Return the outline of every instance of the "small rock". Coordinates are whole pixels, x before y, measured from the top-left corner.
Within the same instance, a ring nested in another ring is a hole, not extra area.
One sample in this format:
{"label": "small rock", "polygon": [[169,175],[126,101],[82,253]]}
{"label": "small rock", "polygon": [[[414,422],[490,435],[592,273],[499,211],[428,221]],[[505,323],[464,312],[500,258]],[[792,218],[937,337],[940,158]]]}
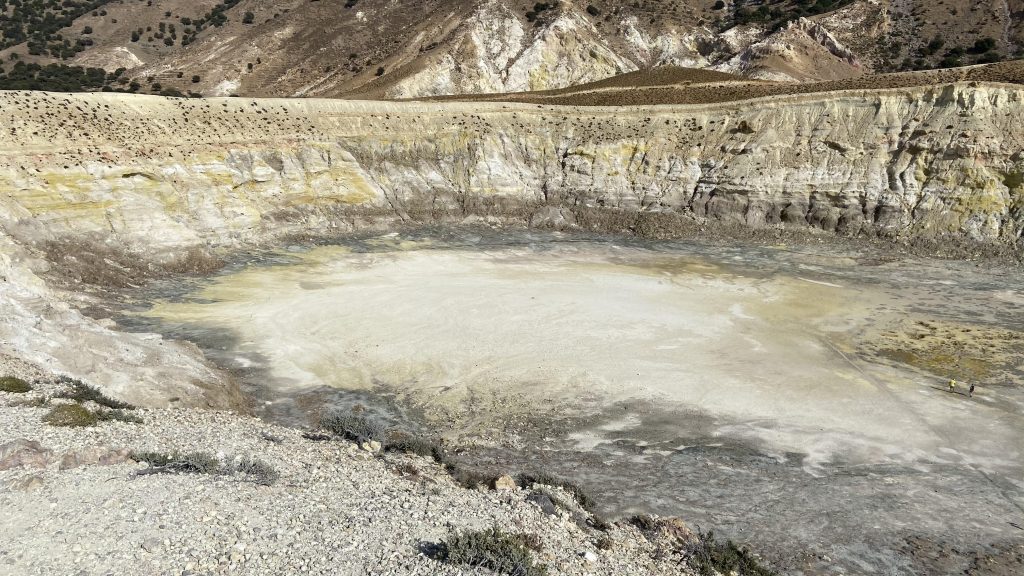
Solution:
{"label": "small rock", "polygon": [[592,564],[597,562],[598,556],[592,551],[587,550],[581,553],[580,555],[585,562]]}
{"label": "small rock", "polygon": [[44,449],[39,442],[25,439],[17,439],[0,445],[0,471],[21,467],[45,468],[49,461],[51,454],[50,450]]}
{"label": "small rock", "polygon": [[494,480],[494,488],[497,490],[515,490],[517,487],[515,480],[511,477],[507,475],[503,475]]}
{"label": "small rock", "polygon": [[35,490],[43,486],[44,482],[41,476],[34,475],[24,477],[15,479],[8,483],[8,487],[12,490],[22,491],[27,492]]}
{"label": "small rock", "polygon": [[527,501],[535,504],[547,515],[554,515],[557,511],[556,507],[552,501],[547,495],[535,492],[530,494],[527,498]]}
{"label": "small rock", "polygon": [[65,453],[61,458],[59,465],[59,470],[66,470],[75,468],[81,465],[81,464],[76,454],[70,453]]}
{"label": "small rock", "polygon": [[142,548],[147,552],[154,553],[160,549],[162,544],[159,538],[154,537],[150,537],[145,539],[142,544]]}

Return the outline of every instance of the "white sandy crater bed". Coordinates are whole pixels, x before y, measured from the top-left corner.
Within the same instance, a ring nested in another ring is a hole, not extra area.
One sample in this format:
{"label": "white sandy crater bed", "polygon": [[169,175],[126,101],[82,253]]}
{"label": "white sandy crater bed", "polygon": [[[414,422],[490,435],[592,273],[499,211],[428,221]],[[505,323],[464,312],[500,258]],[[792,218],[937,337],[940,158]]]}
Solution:
{"label": "white sandy crater bed", "polygon": [[[480,250],[443,249],[412,243],[382,252],[353,252],[347,247],[322,247],[299,255],[295,264],[253,268],[219,277],[187,299],[159,302],[146,314],[171,324],[227,329],[237,337],[238,362],[260,364],[283,393],[323,385],[352,390],[388,389],[439,418],[453,418],[450,408],[477,397],[512,398],[525,405],[572,405],[583,398],[608,406],[624,400],[644,400],[708,414],[722,421],[717,435],[754,442],[769,454],[800,453],[808,472],[837,457],[854,462],[949,460],[941,450],[951,434],[961,438],[955,458],[993,467],[1004,461],[1018,428],[990,422],[984,405],[965,412],[959,399],[936,397],[929,381],[918,373],[858,361],[851,347],[858,335],[903,313],[884,290],[799,276],[769,275],[687,254],[587,243]],[[488,415],[470,411],[457,424],[470,426]]]}

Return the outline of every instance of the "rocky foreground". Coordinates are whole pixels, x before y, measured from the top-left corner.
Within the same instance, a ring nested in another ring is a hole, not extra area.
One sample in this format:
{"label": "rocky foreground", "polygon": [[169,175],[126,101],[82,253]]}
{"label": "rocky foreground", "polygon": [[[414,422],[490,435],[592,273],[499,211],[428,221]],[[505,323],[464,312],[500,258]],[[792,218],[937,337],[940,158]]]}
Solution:
{"label": "rocky foreground", "polygon": [[[6,357],[0,367],[34,383],[29,393],[0,392],[0,548],[0,573],[23,575],[79,574],[164,575],[201,574],[480,574],[488,571],[444,560],[440,545],[458,533],[495,527],[528,543],[535,568],[505,569],[512,574],[691,574],[681,554],[694,537],[680,522],[647,518],[637,523],[602,524],[580,508],[564,489],[547,486],[515,486],[506,477],[493,488],[468,489],[456,484],[444,469],[429,458],[367,449],[377,447],[312,435],[230,412],[189,409],[126,409],[144,422],[105,421],[88,427],[63,427],[43,420],[54,407],[74,405],[74,400],[56,398],[68,388],[30,367]],[[157,466],[135,461],[144,452],[209,453],[224,465],[242,458],[258,459],[271,469],[210,473],[153,473]],[[86,409],[103,412],[93,401],[79,403]]]}

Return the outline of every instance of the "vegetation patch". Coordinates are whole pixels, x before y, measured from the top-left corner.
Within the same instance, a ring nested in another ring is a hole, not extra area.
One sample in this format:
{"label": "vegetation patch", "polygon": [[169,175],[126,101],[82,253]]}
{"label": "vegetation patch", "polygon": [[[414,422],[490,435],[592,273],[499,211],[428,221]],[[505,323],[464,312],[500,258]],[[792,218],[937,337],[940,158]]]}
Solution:
{"label": "vegetation patch", "polygon": [[144,423],[141,417],[131,412],[120,409],[100,409],[93,412],[99,421],[117,421],[127,423],[141,424]]}
{"label": "vegetation patch", "polygon": [[37,408],[48,406],[50,402],[50,397],[43,395],[39,396],[24,398],[20,398],[9,403],[10,406]]}
{"label": "vegetation patch", "polygon": [[596,508],[596,502],[582,487],[575,483],[558,477],[542,473],[525,473],[519,475],[517,479],[517,483],[522,486],[529,486],[533,484],[538,484],[551,486],[561,488],[573,497],[583,510],[593,513]]}
{"label": "vegetation patch", "polygon": [[512,576],[543,576],[548,574],[547,567],[534,563],[531,550],[539,548],[539,542],[535,536],[507,533],[496,527],[487,529],[478,531],[465,531],[454,535],[439,545],[435,558],[447,563],[478,568],[484,568]]}
{"label": "vegetation patch", "polygon": [[5,70],[0,63],[0,89],[13,90],[35,90],[68,92],[101,91],[132,92],[131,88],[123,89],[117,86],[125,69],[121,68],[110,74],[101,68],[74,66],[55,64],[41,65],[37,63],[28,63],[17,60],[9,70]]}
{"label": "vegetation patch", "polygon": [[26,393],[31,391],[32,389],[31,385],[26,380],[11,376],[7,376],[3,377],[0,377],[0,391],[11,393]]}
{"label": "vegetation patch", "polygon": [[279,473],[270,465],[256,458],[242,457],[223,463],[215,456],[207,452],[164,452],[145,451],[133,452],[130,457],[135,461],[146,463],[149,467],[136,473],[140,475],[170,473],[218,475],[243,475],[258,485],[270,486],[279,479]]}
{"label": "vegetation patch", "polygon": [[760,564],[758,560],[754,558],[746,547],[739,547],[730,540],[722,543],[716,541],[713,532],[700,533],[697,538],[689,540],[684,546],[682,553],[684,562],[700,576],[715,576],[719,574],[740,574],[744,576],[776,576],[775,572]]}
{"label": "vegetation patch", "polygon": [[147,463],[150,467],[144,474],[166,473],[221,474],[221,463],[214,455],[204,452],[190,452],[186,453],[174,452],[170,453],[156,452],[133,452],[130,456],[134,461]]}
{"label": "vegetation patch", "polygon": [[444,462],[444,454],[443,449],[439,443],[435,440],[398,431],[393,431],[388,435],[386,445],[386,451],[418,455],[426,458],[430,458],[439,463]]}
{"label": "vegetation patch", "polygon": [[268,486],[273,485],[280,477],[279,473],[270,465],[258,459],[247,457],[241,457],[229,466],[227,472],[230,474],[240,474],[248,476],[253,482],[259,485]]}
{"label": "vegetation patch", "polygon": [[99,420],[96,414],[84,407],[78,404],[63,404],[55,407],[41,419],[51,425],[61,427],[85,427],[94,426]]}
{"label": "vegetation patch", "polygon": [[[0,0],[0,46],[0,50],[26,42],[30,53],[34,55],[52,55],[66,60],[86,48],[92,42],[80,39],[73,44],[61,34],[62,29],[72,25],[75,19],[108,3],[112,0]],[[102,11],[102,15],[106,15],[106,11]]]}
{"label": "vegetation patch", "polygon": [[653,516],[646,514],[639,514],[633,516],[628,519],[629,523],[635,526],[642,531],[649,532],[655,530],[658,526],[657,520]]}
{"label": "vegetation patch", "polygon": [[323,416],[320,423],[321,428],[339,437],[358,442],[370,440],[383,443],[386,438],[386,429],[384,425],[375,420],[358,414],[341,411],[333,411]]}
{"label": "vegetation patch", "polygon": [[82,382],[78,380],[62,377],[61,382],[69,386],[69,390],[58,395],[58,397],[63,398],[70,399],[80,403],[87,402],[93,402],[101,406],[114,410],[135,410],[136,407],[128,403],[113,399],[105,395],[98,389]]}

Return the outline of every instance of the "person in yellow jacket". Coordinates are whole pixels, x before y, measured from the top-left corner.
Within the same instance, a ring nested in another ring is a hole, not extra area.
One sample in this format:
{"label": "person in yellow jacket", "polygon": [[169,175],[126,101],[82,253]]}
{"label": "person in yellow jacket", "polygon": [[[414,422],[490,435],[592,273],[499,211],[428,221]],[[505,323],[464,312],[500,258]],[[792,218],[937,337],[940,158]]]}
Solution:
{"label": "person in yellow jacket", "polygon": [[948,385],[949,392],[954,393],[955,393],[956,389],[956,380],[954,379],[950,379]]}

